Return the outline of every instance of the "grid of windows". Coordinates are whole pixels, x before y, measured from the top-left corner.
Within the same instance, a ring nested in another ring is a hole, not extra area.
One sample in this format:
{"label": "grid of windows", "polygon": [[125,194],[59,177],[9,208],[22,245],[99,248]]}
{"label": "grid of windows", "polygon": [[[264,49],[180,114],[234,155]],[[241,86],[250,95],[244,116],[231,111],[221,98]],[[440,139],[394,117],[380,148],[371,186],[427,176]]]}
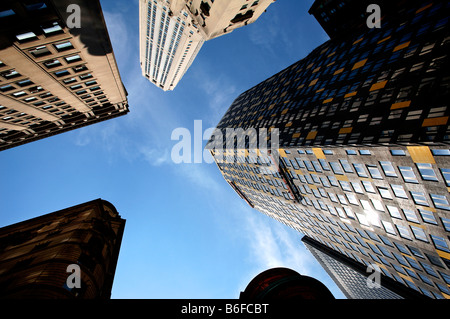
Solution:
{"label": "grid of windows", "polygon": [[[85,44],[80,44],[79,39],[73,36],[49,6],[26,11],[32,15],[35,22],[27,26],[28,30],[11,27],[3,31],[14,36],[15,42],[5,49],[0,57],[0,149],[5,149],[34,140],[127,113],[128,109],[125,90],[113,93],[125,98],[119,102],[115,97],[113,102],[104,89],[104,82],[116,77],[113,69],[118,67],[107,61],[110,77],[104,75],[98,62],[94,65],[90,64],[90,54]],[[16,19],[21,20],[24,13],[19,10],[12,16],[0,17],[0,19]],[[24,5],[20,2],[17,2],[17,9]]]}
{"label": "grid of windows", "polygon": [[[449,244],[449,220],[450,152],[444,144],[434,144],[429,142],[448,142],[446,96],[434,95],[424,89],[435,83],[447,88],[450,79],[440,77],[448,46],[444,29],[448,27],[448,22],[434,23],[442,14],[443,4],[434,4],[417,13],[417,9],[409,8],[401,15],[405,22],[400,28],[386,20],[384,28],[349,37],[346,42],[328,41],[305,58],[240,95],[233,103],[218,125],[218,129],[233,128],[278,128],[281,160],[279,166],[273,157],[264,157],[254,150],[247,150],[255,160],[246,160],[246,150],[224,150],[228,161],[217,163],[225,179],[236,186],[252,207],[345,255],[363,264],[377,263],[385,275],[432,298],[450,298],[445,291],[446,283],[444,274],[448,274],[450,265]],[[428,110],[419,97],[425,94],[433,100]],[[430,70],[426,77],[419,76],[421,70]],[[421,141],[427,142],[429,146],[416,146]],[[212,153],[216,155],[221,152],[215,148]],[[268,147],[273,143],[269,136]]]}

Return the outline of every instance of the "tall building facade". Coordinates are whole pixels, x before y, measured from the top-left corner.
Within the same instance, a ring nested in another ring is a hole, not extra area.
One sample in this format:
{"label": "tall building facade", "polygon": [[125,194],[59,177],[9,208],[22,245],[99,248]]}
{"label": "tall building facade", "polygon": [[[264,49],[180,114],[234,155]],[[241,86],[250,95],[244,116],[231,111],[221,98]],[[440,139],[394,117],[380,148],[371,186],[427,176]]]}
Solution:
{"label": "tall building facade", "polygon": [[165,91],[173,90],[189,68],[200,50],[204,42],[230,32],[237,28],[254,22],[274,0],[259,0],[255,1],[241,0],[222,1],[200,0],[140,0],[139,6],[140,42],[140,59],[142,74],[151,82]]}
{"label": "tall building facade", "polygon": [[[125,223],[113,205],[105,200],[98,199],[89,202],[4,227],[0,229],[0,298],[17,298],[70,299],[74,298],[91,299],[95,298],[110,299]],[[79,274],[73,273],[73,268],[67,268],[74,265],[80,269]],[[79,275],[79,282],[68,277]]]}
{"label": "tall building facade", "polygon": [[26,1],[6,0],[0,3],[0,27],[2,31],[0,37],[0,150],[2,150],[126,114],[128,110],[127,93],[120,76],[99,1],[78,1],[74,8],[73,1],[65,0]]}
{"label": "tall building facade", "polygon": [[[390,12],[383,7],[383,27],[370,29],[366,26],[348,30],[318,47],[306,57],[245,92],[236,99],[217,126],[217,131],[207,145],[225,179],[249,205],[361,264],[376,264],[398,282],[432,298],[450,298],[450,196],[450,154],[448,129],[449,73],[449,4],[408,0],[408,4]],[[269,134],[258,134],[268,128]],[[231,145],[227,149],[224,137]]]}
{"label": "tall building facade", "polygon": [[305,236],[301,239],[303,243],[324,269],[348,299],[429,299],[415,290],[400,283],[391,278],[389,273],[384,269],[377,268],[376,264],[363,264],[355,261],[355,260],[320,243],[311,238]]}

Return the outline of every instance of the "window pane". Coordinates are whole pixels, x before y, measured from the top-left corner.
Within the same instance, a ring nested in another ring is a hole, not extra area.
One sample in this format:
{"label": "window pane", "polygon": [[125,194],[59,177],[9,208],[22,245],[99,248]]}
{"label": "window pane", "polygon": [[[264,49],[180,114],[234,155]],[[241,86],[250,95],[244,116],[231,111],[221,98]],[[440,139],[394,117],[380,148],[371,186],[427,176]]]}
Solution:
{"label": "window pane", "polygon": [[[358,175],[358,176],[363,177],[368,177],[368,176],[364,169],[364,165],[362,164],[353,164],[354,167]],[[450,178],[450,169],[449,171],[449,180]]]}
{"label": "window pane", "polygon": [[415,203],[418,205],[429,206],[429,205],[425,197],[424,193],[418,192],[414,192],[410,191],[411,194]]}
{"label": "window pane", "polygon": [[448,149],[434,149],[436,150],[432,150],[432,154],[436,156],[449,156],[450,154],[450,150]]}
{"label": "window pane", "polygon": [[434,194],[430,194],[431,199],[432,199],[434,204],[436,208],[444,209],[445,210],[450,210],[450,207],[448,202],[445,196],[441,195]]}
{"label": "window pane", "polygon": [[397,207],[387,205],[388,210],[391,216],[395,218],[402,219],[402,217]]}
{"label": "window pane", "polygon": [[419,213],[420,213],[424,221],[428,223],[437,225],[437,222],[433,214],[433,212],[421,209],[419,209]]}
{"label": "window pane", "polygon": [[450,169],[446,168],[441,168],[440,170],[445,181],[447,186],[450,186]]}
{"label": "window pane", "polygon": [[437,249],[442,250],[448,252],[450,252],[450,250],[444,238],[438,236],[432,235],[430,235]]}
{"label": "window pane", "polygon": [[343,175],[345,173],[342,170],[342,169],[338,162],[330,162],[331,167],[334,173],[337,174]]}
{"label": "window pane", "polygon": [[395,230],[393,226],[390,222],[384,221],[382,221],[384,227],[386,231],[386,232],[391,234],[396,235],[396,234]]}
{"label": "window pane", "polygon": [[410,226],[414,234],[415,238],[420,240],[423,241],[428,242],[426,235],[423,230],[423,229],[412,225]]}
{"label": "window pane", "polygon": [[384,161],[380,161],[381,166],[386,176],[393,177],[397,177],[397,173],[396,175],[394,168],[391,163],[392,162]]}
{"label": "window pane", "polygon": [[396,156],[405,156],[406,154],[404,150],[391,150],[390,153],[391,151],[391,155]]}
{"label": "window pane", "polygon": [[382,179],[381,173],[379,171],[377,167],[378,166],[372,165],[367,165],[368,170],[373,179]]}
{"label": "window pane", "polygon": [[404,213],[407,220],[410,221],[417,223],[419,223],[419,221],[414,211],[406,209],[403,209],[403,213]]}
{"label": "window pane", "polygon": [[381,196],[386,199],[392,199],[392,196],[387,188],[379,187],[378,188],[378,189],[380,193]]}
{"label": "window pane", "polygon": [[360,184],[358,183],[360,182],[351,182],[352,185],[355,192],[358,193],[363,194],[364,192]]}
{"label": "window pane", "polygon": [[414,183],[418,183],[417,179],[414,173],[412,168],[410,167],[399,166],[399,169],[405,181],[405,182]]}
{"label": "window pane", "polygon": [[401,185],[393,185],[392,183],[391,187],[396,197],[403,198],[408,198],[408,197],[404,189]]}
{"label": "window pane", "polygon": [[364,187],[367,192],[375,193],[375,190],[371,182],[365,181],[361,181],[361,183],[362,183]]}
{"label": "window pane", "polygon": [[450,219],[441,217],[442,222],[444,226],[445,230],[450,232]]}
{"label": "window pane", "polygon": [[400,225],[396,225],[397,229],[399,232],[400,236],[404,238],[409,239],[411,240],[411,236],[406,226]]}
{"label": "window pane", "polygon": [[438,181],[437,177],[432,167],[432,164],[424,163],[416,163],[417,167],[423,179],[426,180],[434,181]]}
{"label": "window pane", "polygon": [[347,160],[340,160],[340,162],[345,172],[349,173],[353,173],[353,171],[350,164],[349,164]]}

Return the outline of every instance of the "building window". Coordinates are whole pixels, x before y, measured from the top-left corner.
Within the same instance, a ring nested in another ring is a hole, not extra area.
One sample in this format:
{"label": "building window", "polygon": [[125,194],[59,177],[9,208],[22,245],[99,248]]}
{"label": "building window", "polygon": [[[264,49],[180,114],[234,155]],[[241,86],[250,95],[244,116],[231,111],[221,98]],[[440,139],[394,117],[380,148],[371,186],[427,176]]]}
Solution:
{"label": "building window", "polygon": [[361,184],[362,182],[364,189],[367,191],[365,192],[376,193],[375,189],[372,184],[371,182],[367,181],[361,181]]}
{"label": "building window", "polygon": [[399,169],[405,182],[412,183],[418,183],[418,181],[414,173],[412,168],[410,167],[403,166],[399,166]]}
{"label": "building window", "polygon": [[445,239],[445,238],[430,234],[430,238],[431,237],[436,248],[443,251],[448,252],[450,252],[449,246],[448,245]]}
{"label": "building window", "polygon": [[380,161],[380,164],[386,176],[391,177],[397,177],[397,175],[395,172],[394,168],[391,163],[392,162],[386,161]]}
{"label": "building window", "polygon": [[395,218],[402,219],[402,217],[397,207],[387,205],[388,210],[391,216]]}
{"label": "building window", "polygon": [[370,174],[373,179],[383,179],[380,172],[377,167],[376,165],[366,165],[367,168]]}
{"label": "building window", "polygon": [[406,154],[404,150],[392,150],[390,151],[391,155],[396,156],[405,156]]}
{"label": "building window", "polygon": [[438,208],[446,210],[450,210],[449,204],[445,196],[441,195],[434,194],[430,194],[430,196],[436,208]]}
{"label": "building window", "polygon": [[429,205],[425,197],[424,193],[418,192],[414,192],[410,191],[411,194],[415,203],[418,205],[429,206]]}
{"label": "building window", "polygon": [[342,169],[338,162],[330,162],[331,167],[334,173],[337,174],[342,175],[345,173],[342,170]]}
{"label": "building window", "polygon": [[432,164],[424,163],[418,163],[416,164],[420,174],[423,179],[423,180],[434,181],[438,181],[437,177],[432,167]]}
{"label": "building window", "polygon": [[441,168],[440,170],[445,181],[447,186],[450,186],[450,169],[446,168]]}
{"label": "building window", "polygon": [[392,199],[392,196],[387,188],[382,187],[378,187],[379,192],[382,198],[388,199]]}
{"label": "building window", "polygon": [[437,225],[437,222],[433,214],[433,212],[427,210],[421,209],[419,209],[419,212],[421,216],[424,221],[424,222]]}
{"label": "building window", "polygon": [[426,235],[422,228],[416,226],[410,225],[411,228],[416,239],[426,242],[428,242]]}
{"label": "building window", "polygon": [[406,209],[403,209],[403,213],[404,213],[407,220],[412,222],[419,223],[420,223],[414,211]]}
{"label": "building window", "polygon": [[401,185],[397,185],[391,184],[391,187],[396,197],[403,198],[407,199],[408,197],[404,189]]}
{"label": "building window", "polygon": [[402,225],[396,225],[396,227],[401,237],[407,239],[411,240],[412,239],[407,227]]}
{"label": "building window", "polygon": [[450,149],[435,149],[431,151],[434,156],[450,156]]}

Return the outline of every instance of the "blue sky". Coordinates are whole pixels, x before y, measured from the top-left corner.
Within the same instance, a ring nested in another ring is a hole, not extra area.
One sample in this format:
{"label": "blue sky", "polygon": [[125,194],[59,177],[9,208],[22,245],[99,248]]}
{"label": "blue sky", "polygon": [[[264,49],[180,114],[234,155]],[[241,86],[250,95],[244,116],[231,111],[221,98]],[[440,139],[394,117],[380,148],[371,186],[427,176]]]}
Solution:
{"label": "blue sky", "polygon": [[171,160],[171,149],[178,142],[171,140],[172,130],[185,127],[193,133],[195,120],[202,120],[203,130],[216,125],[236,97],[241,93],[304,57],[329,38],[316,21],[307,12],[314,0],[280,0],[271,5],[257,22],[205,43],[193,64],[173,92],[164,92],[142,77],[139,62],[138,0],[101,0],[102,7],[122,79],[129,94],[130,113],[122,117],[86,127],[0,152],[0,227],[99,198],[110,201],[127,221],[114,282],[112,298],[178,298],[196,299],[236,298],[254,276],[270,267],[283,266],[318,279],[327,285],[336,298],[345,298],[333,282],[300,241],[301,234],[249,207],[226,183],[215,164],[202,163],[176,164]]}

